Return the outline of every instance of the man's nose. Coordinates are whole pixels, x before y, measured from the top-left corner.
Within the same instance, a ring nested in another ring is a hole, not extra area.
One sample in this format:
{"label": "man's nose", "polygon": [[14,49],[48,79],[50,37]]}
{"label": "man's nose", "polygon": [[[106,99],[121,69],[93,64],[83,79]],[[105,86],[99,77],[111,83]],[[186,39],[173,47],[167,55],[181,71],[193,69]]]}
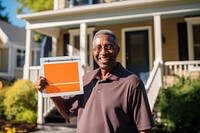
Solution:
{"label": "man's nose", "polygon": [[107,51],[103,46],[101,50],[100,49],[100,54],[105,54]]}

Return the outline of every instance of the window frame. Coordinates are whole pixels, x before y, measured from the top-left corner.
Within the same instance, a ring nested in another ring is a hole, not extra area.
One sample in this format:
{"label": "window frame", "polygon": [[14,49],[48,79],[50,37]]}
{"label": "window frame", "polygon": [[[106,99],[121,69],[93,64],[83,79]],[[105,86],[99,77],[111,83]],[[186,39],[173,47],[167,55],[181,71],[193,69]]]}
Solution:
{"label": "window frame", "polygon": [[[20,54],[19,52],[20,56],[19,54],[20,57],[24,56],[24,62],[25,64],[25,48],[16,48],[15,51],[15,56],[16,54],[15,61],[15,69],[20,70],[22,70],[24,65],[24,63],[21,67],[16,65],[18,64],[18,60],[18,58],[17,60],[18,54],[18,50],[21,50]],[[21,59],[22,59],[22,58],[21,57]]]}

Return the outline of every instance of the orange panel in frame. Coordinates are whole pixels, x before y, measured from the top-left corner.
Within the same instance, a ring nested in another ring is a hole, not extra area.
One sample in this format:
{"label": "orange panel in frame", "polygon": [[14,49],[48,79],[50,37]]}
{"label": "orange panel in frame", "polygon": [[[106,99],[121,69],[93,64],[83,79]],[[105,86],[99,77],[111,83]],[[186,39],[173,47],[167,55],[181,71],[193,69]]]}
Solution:
{"label": "orange panel in frame", "polygon": [[49,85],[46,89],[46,94],[57,93],[71,92],[75,92],[80,91],[80,86],[79,75],[78,62],[66,62],[64,63],[56,63],[44,64],[44,76],[47,78]]}

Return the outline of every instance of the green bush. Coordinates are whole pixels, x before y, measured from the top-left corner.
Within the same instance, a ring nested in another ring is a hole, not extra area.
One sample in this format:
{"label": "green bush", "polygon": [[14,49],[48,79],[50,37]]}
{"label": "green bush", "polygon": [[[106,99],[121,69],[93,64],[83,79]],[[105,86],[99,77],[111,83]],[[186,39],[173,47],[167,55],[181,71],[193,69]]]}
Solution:
{"label": "green bush", "polygon": [[196,133],[200,132],[200,78],[193,80],[181,78],[176,84],[171,87],[165,88],[160,91],[158,98],[158,109],[161,114],[161,123],[160,123],[165,131],[172,133],[178,132],[181,133]]}
{"label": "green bush", "polygon": [[15,120],[16,118],[16,121],[24,123],[23,122],[29,123],[33,123],[34,122],[35,123],[37,119],[37,115],[34,111],[26,109],[27,110],[22,111],[22,112],[17,114]]}
{"label": "green bush", "polygon": [[6,118],[5,113],[4,115],[5,109],[5,107],[3,101],[5,98],[5,94],[8,89],[8,87],[3,87],[5,88],[0,89],[0,120],[5,120]]}
{"label": "green bush", "polygon": [[[9,120],[13,120],[16,122],[31,123],[35,123],[36,121],[37,115],[37,91],[34,87],[34,86],[31,82],[27,80],[19,79],[6,91],[5,96],[4,102],[5,108],[5,114],[7,119]],[[20,118],[21,116],[21,120]]]}

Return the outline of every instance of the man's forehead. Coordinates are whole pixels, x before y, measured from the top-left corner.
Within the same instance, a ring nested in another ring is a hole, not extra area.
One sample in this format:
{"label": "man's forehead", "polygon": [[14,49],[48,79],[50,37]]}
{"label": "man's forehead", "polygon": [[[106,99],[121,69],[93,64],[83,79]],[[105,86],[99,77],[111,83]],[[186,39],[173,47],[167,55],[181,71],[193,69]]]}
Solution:
{"label": "man's forehead", "polygon": [[110,40],[111,41],[115,39],[110,35],[106,34],[100,34],[98,35],[93,39],[98,40],[104,39],[105,40]]}
{"label": "man's forehead", "polygon": [[113,43],[113,39],[114,40],[111,36],[107,35],[100,35],[96,36],[94,41],[97,42],[102,42],[100,41],[106,42]]}

